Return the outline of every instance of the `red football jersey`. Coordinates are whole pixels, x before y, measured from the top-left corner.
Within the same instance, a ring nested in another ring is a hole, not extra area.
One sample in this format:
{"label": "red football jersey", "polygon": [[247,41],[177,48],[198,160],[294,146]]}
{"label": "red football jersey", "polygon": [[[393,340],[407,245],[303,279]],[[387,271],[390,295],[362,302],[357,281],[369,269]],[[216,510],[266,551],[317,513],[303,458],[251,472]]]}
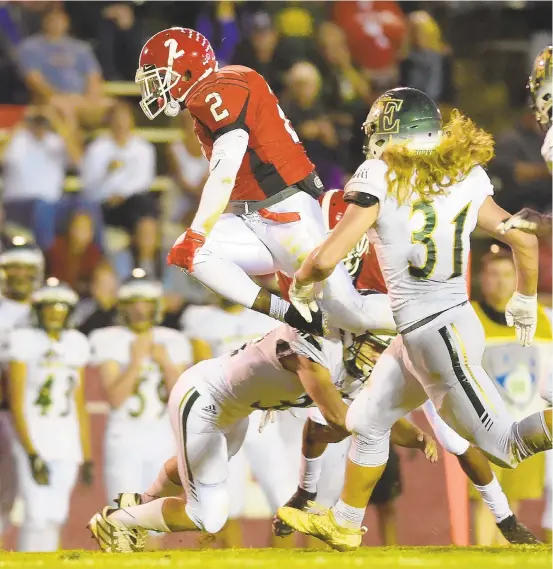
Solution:
{"label": "red football jersey", "polygon": [[242,66],[227,66],[213,73],[193,87],[186,97],[185,104],[194,119],[196,133],[207,158],[211,157],[214,141],[220,136],[235,129],[245,129],[249,134],[248,149],[238,173],[230,200],[262,200],[304,179],[314,170],[314,166],[309,159],[299,138],[279,105],[278,100],[263,77],[253,70]]}

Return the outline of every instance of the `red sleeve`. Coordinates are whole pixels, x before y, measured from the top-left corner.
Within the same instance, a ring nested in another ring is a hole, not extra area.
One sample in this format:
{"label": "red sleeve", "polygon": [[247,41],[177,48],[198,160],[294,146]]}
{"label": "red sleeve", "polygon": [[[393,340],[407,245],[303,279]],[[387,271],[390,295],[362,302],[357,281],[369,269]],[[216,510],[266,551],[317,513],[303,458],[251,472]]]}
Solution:
{"label": "red sleeve", "polygon": [[285,300],[289,302],[289,289],[292,279],[280,272],[276,273],[281,295],[281,297]]}
{"label": "red sleeve", "polygon": [[361,271],[356,283],[356,288],[360,290],[367,290],[365,289],[375,290],[383,293],[387,293],[387,290],[384,279],[379,266],[374,246],[371,243],[364,259]]}
{"label": "red sleeve", "polygon": [[250,90],[248,84],[245,80],[231,79],[222,79],[201,89],[188,104],[190,112],[212,135],[214,139],[227,132],[238,129],[243,129],[249,133],[249,129],[246,124],[246,117],[250,96]]}

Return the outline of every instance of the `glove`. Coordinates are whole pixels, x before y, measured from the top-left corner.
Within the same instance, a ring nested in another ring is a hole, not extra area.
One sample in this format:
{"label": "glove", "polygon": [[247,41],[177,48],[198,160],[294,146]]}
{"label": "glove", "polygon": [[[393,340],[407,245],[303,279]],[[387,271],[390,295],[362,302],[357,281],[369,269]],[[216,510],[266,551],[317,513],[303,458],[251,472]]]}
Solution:
{"label": "glove", "polygon": [[202,247],[205,242],[205,235],[194,231],[189,228],[186,232],[179,237],[169,252],[167,259],[167,264],[174,265],[183,269],[189,273],[193,273],[193,261],[196,250]]}
{"label": "glove", "polygon": [[528,208],[524,208],[499,225],[498,228],[502,235],[511,229],[518,229],[525,232],[535,234],[539,233],[540,226],[543,222],[544,216],[538,212]]}
{"label": "glove", "polygon": [[33,478],[38,485],[49,485],[49,470],[47,465],[39,455],[35,454],[30,454],[28,457]]}
{"label": "glove", "polygon": [[86,461],[82,464],[81,473],[81,480],[84,485],[89,486],[93,485],[94,479],[94,465],[92,461]]}
{"label": "glove", "polygon": [[312,323],[312,313],[318,312],[319,308],[316,301],[315,284],[301,285],[297,284],[295,276],[289,288],[289,295],[290,301],[307,323]]}
{"label": "glove", "polygon": [[505,315],[507,324],[510,328],[514,325],[517,339],[525,348],[532,344],[537,324],[537,295],[531,296],[525,296],[515,291],[505,309]]}

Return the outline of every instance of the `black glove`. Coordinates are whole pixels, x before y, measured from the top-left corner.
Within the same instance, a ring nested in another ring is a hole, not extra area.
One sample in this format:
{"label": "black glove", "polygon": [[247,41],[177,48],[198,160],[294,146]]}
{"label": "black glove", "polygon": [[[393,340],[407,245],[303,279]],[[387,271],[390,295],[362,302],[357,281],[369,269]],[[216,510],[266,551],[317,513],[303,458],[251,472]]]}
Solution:
{"label": "black glove", "polygon": [[284,321],[291,327],[306,333],[322,337],[328,333],[328,325],[326,321],[326,316],[320,308],[316,313],[312,313],[312,322],[308,323],[293,305],[290,306],[284,316]]}
{"label": "black glove", "polygon": [[93,485],[94,479],[94,465],[92,461],[86,461],[82,464],[81,473],[81,480],[84,485],[89,486]]}
{"label": "black glove", "polygon": [[50,476],[49,470],[47,465],[41,457],[36,454],[30,454],[29,459],[32,475],[36,483],[40,485],[49,485],[50,480],[49,476]]}

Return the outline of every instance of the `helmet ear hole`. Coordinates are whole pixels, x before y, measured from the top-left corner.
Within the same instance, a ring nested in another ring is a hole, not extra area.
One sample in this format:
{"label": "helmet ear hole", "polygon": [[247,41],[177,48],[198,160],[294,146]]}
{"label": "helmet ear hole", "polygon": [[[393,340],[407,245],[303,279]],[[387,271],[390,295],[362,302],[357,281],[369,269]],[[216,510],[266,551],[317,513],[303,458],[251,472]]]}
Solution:
{"label": "helmet ear hole", "polygon": [[186,71],[183,76],[183,80],[187,82],[191,80],[192,76],[192,74],[190,70],[186,70]]}

